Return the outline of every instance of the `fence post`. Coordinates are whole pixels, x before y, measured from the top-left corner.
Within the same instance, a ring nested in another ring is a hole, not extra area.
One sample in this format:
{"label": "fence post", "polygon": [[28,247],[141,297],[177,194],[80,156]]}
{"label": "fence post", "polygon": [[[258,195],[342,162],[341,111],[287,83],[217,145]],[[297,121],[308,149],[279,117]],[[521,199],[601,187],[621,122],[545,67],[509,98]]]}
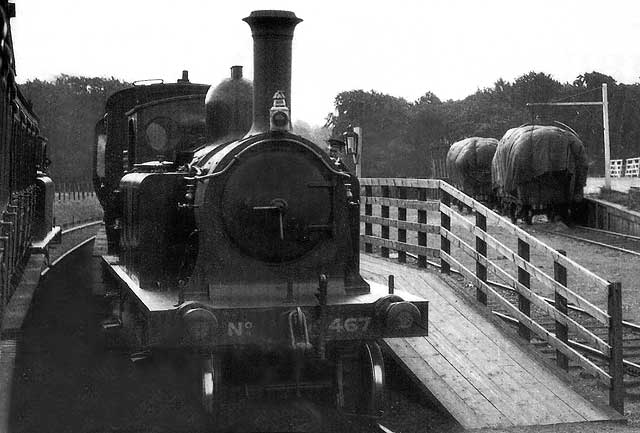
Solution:
{"label": "fence post", "polygon": [[[475,210],[476,218],[476,227],[486,233],[487,229],[487,220],[485,215],[478,210]],[[476,260],[476,275],[482,282],[487,282],[487,267],[478,260]],[[487,245],[485,241],[476,235],[476,251],[480,256],[487,257]],[[484,305],[487,305],[487,296],[483,288],[476,287],[476,299]]]}
{"label": "fence post", "polygon": [[621,282],[615,282],[608,285],[608,301],[609,327],[608,342],[611,348],[611,355],[609,361],[609,373],[612,378],[609,393],[609,405],[624,416],[624,400],[625,392],[623,378],[623,339]]}
{"label": "fence post", "polygon": [[[556,281],[565,287],[567,287],[567,269],[557,261],[554,259],[554,280]],[[568,315],[567,298],[562,295],[555,289],[554,301],[555,307],[561,314]],[[555,331],[556,337],[566,344],[568,343],[568,329],[566,325],[556,320],[555,323]],[[556,362],[559,367],[568,370],[569,366],[568,361],[568,357],[560,351],[556,349]],[[559,254],[566,256],[566,251],[562,250],[558,250]]]}
{"label": "fence post", "polygon": [[[398,206],[398,221],[407,221],[407,208]],[[398,228],[397,239],[398,237],[398,242],[406,243],[406,229]],[[399,186],[397,189],[397,197],[402,200],[404,200],[407,198],[406,189],[405,187]],[[406,263],[406,252],[398,250],[398,263]]]}
{"label": "fence post", "polygon": [[[372,216],[372,204],[366,200],[372,196],[372,186],[368,185],[365,188],[365,216]],[[373,232],[372,231],[372,224],[369,222],[365,222],[365,236],[372,236]],[[365,253],[372,253],[373,248],[371,243],[365,241]]]}
{"label": "fence post", "polygon": [[[528,263],[530,259],[530,247],[528,243],[519,238],[518,239],[518,255]],[[530,289],[530,275],[528,271],[518,265],[518,282]],[[521,312],[530,317],[530,301],[520,294],[518,294],[518,305]],[[527,341],[531,341],[531,332],[525,324],[519,322],[518,329],[518,334]]]}
{"label": "fence post", "polygon": [[[381,227],[381,235],[382,239],[389,239],[389,226],[383,224]],[[389,218],[389,205],[381,205],[381,218]],[[383,185],[381,188],[381,196],[385,198],[389,198],[389,186]],[[385,258],[389,257],[389,247],[381,247],[381,256]]]}
{"label": "fence post", "polygon": [[[423,231],[417,231],[418,241],[418,245],[425,247],[427,246],[427,233]],[[418,223],[425,224],[427,223],[427,210],[417,210]],[[421,202],[425,202],[427,199],[427,190],[424,188],[418,188],[418,200]],[[418,268],[426,268],[427,264],[427,259],[426,255],[418,255]]]}
{"label": "fence post", "polygon": [[[441,211],[440,214],[441,222],[440,220],[441,230],[445,228],[448,232],[451,230],[450,221],[450,217]],[[443,233],[441,233],[441,252],[448,254],[450,254],[450,241],[446,239]],[[451,197],[447,191],[441,190],[441,202],[449,208],[451,204]],[[450,264],[441,256],[441,272],[446,274],[450,274]]]}

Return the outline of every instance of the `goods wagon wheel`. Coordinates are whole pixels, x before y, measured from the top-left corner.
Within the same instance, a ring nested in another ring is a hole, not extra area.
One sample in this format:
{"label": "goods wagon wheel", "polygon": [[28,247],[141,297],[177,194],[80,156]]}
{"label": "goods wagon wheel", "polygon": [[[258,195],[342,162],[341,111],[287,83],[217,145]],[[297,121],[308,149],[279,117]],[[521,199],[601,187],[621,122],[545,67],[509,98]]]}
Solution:
{"label": "goods wagon wheel", "polygon": [[346,412],[377,416],[381,413],[384,402],[384,364],[381,350],[377,343],[373,342],[364,343],[353,353],[341,356],[338,360],[336,368],[337,404],[338,408]]}

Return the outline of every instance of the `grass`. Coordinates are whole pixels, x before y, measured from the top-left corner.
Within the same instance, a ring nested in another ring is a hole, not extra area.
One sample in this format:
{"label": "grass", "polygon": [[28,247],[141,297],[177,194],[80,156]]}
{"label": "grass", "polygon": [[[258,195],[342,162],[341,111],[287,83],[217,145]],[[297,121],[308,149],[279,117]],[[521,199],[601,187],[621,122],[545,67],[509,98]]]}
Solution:
{"label": "grass", "polygon": [[55,200],[54,207],[54,212],[55,224],[63,227],[68,227],[85,222],[101,220],[103,216],[103,210],[96,196],[92,194],[80,199]]}

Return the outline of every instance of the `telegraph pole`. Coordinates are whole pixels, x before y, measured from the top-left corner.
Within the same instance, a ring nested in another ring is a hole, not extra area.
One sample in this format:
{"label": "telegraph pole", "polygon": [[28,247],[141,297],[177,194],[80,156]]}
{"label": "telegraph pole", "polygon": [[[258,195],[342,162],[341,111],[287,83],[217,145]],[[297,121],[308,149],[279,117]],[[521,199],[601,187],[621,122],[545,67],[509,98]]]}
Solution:
{"label": "telegraph pole", "polygon": [[610,146],[609,127],[608,104],[608,99],[607,84],[603,82],[602,87],[602,101],[603,121],[604,147],[605,169],[605,189],[611,189],[610,168]]}
{"label": "telegraph pole", "polygon": [[610,164],[610,148],[609,125],[608,107],[607,84],[603,82],[602,87],[602,101],[586,102],[571,102],[527,103],[526,107],[535,106],[587,106],[589,105],[602,106],[603,120],[604,149],[605,167],[605,189],[611,189]]}
{"label": "telegraph pole", "polygon": [[363,144],[362,127],[353,127],[354,131],[358,136],[359,143],[358,148],[358,153],[356,156],[355,164],[356,176],[359,180],[361,178],[362,164]]}

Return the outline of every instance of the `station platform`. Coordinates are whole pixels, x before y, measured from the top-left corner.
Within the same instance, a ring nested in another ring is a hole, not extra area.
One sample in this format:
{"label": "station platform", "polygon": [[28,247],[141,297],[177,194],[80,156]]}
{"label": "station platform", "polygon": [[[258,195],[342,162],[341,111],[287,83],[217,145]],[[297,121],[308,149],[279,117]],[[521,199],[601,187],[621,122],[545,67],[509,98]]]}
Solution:
{"label": "station platform", "polygon": [[361,273],[366,279],[384,283],[390,274],[394,275],[396,288],[425,297],[429,302],[429,335],[425,337],[390,339],[383,340],[391,353],[419,387],[431,394],[465,429],[488,428],[505,428],[518,426],[620,420],[622,416],[608,406],[598,407],[580,395],[529,348],[517,342],[465,299],[458,296],[445,280],[432,271],[422,270],[361,253]]}

